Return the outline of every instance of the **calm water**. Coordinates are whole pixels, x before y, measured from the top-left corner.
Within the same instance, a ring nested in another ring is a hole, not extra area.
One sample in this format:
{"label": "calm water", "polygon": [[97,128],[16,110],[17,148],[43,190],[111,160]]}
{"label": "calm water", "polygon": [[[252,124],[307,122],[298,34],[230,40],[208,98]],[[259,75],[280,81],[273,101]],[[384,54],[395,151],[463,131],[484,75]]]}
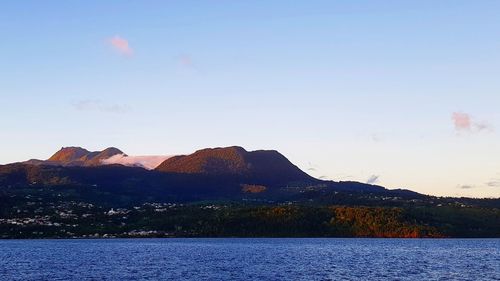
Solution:
{"label": "calm water", "polygon": [[0,279],[5,280],[500,280],[500,239],[488,240],[416,240],[394,239],[134,239],[111,240],[0,240]]}

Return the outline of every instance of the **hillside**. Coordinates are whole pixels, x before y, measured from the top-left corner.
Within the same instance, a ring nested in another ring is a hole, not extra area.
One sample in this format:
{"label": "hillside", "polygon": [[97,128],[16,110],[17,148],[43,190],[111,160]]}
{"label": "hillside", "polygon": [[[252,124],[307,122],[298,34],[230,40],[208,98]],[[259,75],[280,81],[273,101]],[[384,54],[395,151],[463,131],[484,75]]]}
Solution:
{"label": "hillside", "polygon": [[288,159],[278,152],[273,150],[261,150],[248,152],[242,147],[234,146],[232,147],[201,149],[190,155],[177,156],[167,159],[155,169],[161,172],[188,174],[196,174],[223,177],[235,177],[239,178],[243,181],[249,181],[253,183],[273,184],[315,183],[320,181],[308,175],[290,162]]}
{"label": "hillside", "polygon": [[113,147],[109,147],[102,151],[94,151],[92,152],[80,147],[63,147],[49,158],[50,159],[45,160],[41,160],[33,159],[24,162],[25,164],[40,165],[67,166],[97,166],[101,165],[103,160],[108,159],[115,155],[119,155],[124,154],[121,150]]}
{"label": "hillside", "polygon": [[48,160],[0,165],[0,238],[120,237],[303,237],[499,237],[500,199],[445,198],[429,196],[403,189],[389,190],[383,187],[356,182],[323,181],[309,176],[277,151],[247,151],[240,147],[215,148],[203,149],[189,155],[174,157],[166,160],[155,170],[117,165],[101,165],[101,160],[122,152],[113,148],[94,153],[78,147],[62,148]]}

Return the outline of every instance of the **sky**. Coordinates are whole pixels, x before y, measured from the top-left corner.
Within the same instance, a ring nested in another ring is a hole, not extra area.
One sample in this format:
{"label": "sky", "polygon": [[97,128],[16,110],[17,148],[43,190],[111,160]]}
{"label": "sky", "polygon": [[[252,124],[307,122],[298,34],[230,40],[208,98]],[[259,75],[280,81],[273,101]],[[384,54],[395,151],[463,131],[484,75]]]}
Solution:
{"label": "sky", "polygon": [[324,179],[367,182],[391,188],[407,188],[421,193],[444,196],[500,197],[500,36],[499,1],[215,1],[87,1],[11,1],[1,4],[0,13],[0,163],[23,161],[31,158],[46,159],[63,146],[81,146],[94,151],[114,145],[130,155],[166,155],[187,154],[201,148],[240,145],[248,150],[276,149],[309,174]]}

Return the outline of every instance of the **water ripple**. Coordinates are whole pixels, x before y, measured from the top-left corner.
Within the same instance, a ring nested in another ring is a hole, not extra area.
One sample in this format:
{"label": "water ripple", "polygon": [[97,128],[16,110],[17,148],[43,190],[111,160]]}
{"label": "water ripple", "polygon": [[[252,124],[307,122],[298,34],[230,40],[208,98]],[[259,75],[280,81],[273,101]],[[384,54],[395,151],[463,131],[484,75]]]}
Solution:
{"label": "water ripple", "polygon": [[500,239],[339,239],[117,239],[109,240],[0,240],[0,280],[196,280],[419,280],[500,280]]}

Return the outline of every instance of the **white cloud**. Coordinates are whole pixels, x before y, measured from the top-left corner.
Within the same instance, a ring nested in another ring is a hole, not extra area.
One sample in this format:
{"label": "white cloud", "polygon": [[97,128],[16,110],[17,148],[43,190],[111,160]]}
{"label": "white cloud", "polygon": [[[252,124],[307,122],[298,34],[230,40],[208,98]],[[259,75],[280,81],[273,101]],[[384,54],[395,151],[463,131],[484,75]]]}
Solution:
{"label": "white cloud", "polygon": [[167,159],[172,156],[150,155],[152,156],[130,156],[123,154],[119,154],[111,157],[107,159],[102,160],[102,164],[106,165],[113,164],[120,164],[125,166],[129,166],[142,167],[150,170],[155,168]]}

